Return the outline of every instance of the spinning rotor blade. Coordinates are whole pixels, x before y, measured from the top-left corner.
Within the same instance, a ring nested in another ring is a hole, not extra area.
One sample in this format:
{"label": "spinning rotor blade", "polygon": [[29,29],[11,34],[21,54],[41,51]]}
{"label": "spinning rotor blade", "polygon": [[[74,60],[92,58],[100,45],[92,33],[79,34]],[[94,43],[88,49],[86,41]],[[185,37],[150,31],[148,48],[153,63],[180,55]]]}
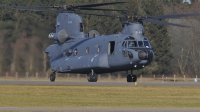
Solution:
{"label": "spinning rotor blade", "polygon": [[39,9],[50,8],[50,6],[12,6],[0,5],[0,8],[4,8],[17,9]]}
{"label": "spinning rotor blade", "polygon": [[7,8],[14,9],[23,10],[38,11],[47,11],[51,12],[53,10],[50,10],[50,8],[54,8],[59,9],[65,11],[74,11],[74,9],[87,10],[98,10],[113,11],[127,11],[127,10],[111,9],[102,9],[90,8],[93,7],[108,5],[116,4],[125,3],[127,2],[109,2],[107,3],[99,3],[95,4],[83,5],[77,5],[79,6],[71,5],[55,6],[10,6],[0,5],[0,8]]}
{"label": "spinning rotor blade", "polygon": [[77,12],[75,13],[77,14],[81,14],[88,15],[101,16],[110,17],[123,18],[123,16],[110,15],[98,14],[87,13]]}
{"label": "spinning rotor blade", "polygon": [[[115,15],[109,15],[97,14],[81,13],[76,13],[79,14],[91,15],[98,16],[103,16],[108,17],[121,18],[128,19],[132,21],[141,22],[147,22],[157,24],[164,25],[168,25],[180,27],[190,27],[188,26],[183,25],[172,23],[171,23],[163,21],[153,20],[154,19],[161,19],[162,16],[163,18],[163,19],[171,17],[170,18],[184,17],[195,16],[200,16],[200,14],[187,14],[171,15],[155,16],[145,17],[141,17],[133,16],[123,15],[119,16]],[[155,17],[157,18],[152,18]]]}
{"label": "spinning rotor blade", "polygon": [[[19,10],[29,11],[40,12],[60,12],[56,10],[47,10],[43,9],[45,10],[41,9],[16,9]],[[14,9],[16,8],[11,8]]]}
{"label": "spinning rotor blade", "polygon": [[59,11],[47,9],[48,8],[51,6],[6,6],[0,5],[0,8],[7,8],[19,10],[32,11],[36,11],[49,12],[57,12]]}
{"label": "spinning rotor blade", "polygon": [[110,11],[134,11],[132,10],[128,10],[114,9],[109,9],[95,8],[90,8],[86,7],[82,7],[78,9],[85,10],[97,10]]}
{"label": "spinning rotor blade", "polygon": [[126,3],[128,2],[109,2],[107,3],[99,3],[95,4],[83,5],[76,6],[72,6],[72,8],[85,7],[94,7],[101,6],[115,4]]}
{"label": "spinning rotor blade", "polygon": [[200,16],[200,14],[196,13],[192,14],[183,14],[171,15],[167,15],[153,16],[149,16],[148,18],[162,19],[166,19],[175,18],[186,17],[199,16]]}
{"label": "spinning rotor blade", "polygon": [[154,20],[150,19],[144,19],[141,21],[148,22],[158,24],[164,25],[168,25],[182,27],[190,27],[188,26],[177,24],[167,22]]}

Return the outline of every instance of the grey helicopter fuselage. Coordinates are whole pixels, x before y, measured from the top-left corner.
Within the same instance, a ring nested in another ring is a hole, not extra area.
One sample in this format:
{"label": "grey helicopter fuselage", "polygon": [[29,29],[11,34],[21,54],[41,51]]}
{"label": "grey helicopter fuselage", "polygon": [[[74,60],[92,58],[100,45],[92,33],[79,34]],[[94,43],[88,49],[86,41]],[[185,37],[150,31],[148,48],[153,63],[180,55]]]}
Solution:
{"label": "grey helicopter fuselage", "polygon": [[[87,78],[88,82],[97,82],[98,78],[98,74],[105,73],[109,73],[119,71],[125,71],[132,70],[129,75],[127,71],[127,82],[137,82],[137,76],[133,74],[133,70],[136,70],[144,68],[152,62],[154,57],[154,53],[149,43],[148,39],[144,36],[144,32],[143,23],[144,22],[162,25],[167,25],[181,27],[189,27],[184,25],[167,22],[161,20],[168,19],[172,19],[184,17],[189,17],[200,16],[200,14],[196,13],[190,14],[180,14],[148,16],[119,15],[110,15],[106,14],[92,13],[82,12],[82,10],[93,11],[112,11],[133,12],[133,10],[115,9],[99,8],[95,8],[102,6],[127,3],[129,2],[105,2],[103,3],[99,3],[79,5],[68,5],[64,4],[57,6],[27,6],[5,5],[0,5],[0,8],[8,8],[16,10],[44,11],[51,12],[59,12],[56,21],[56,33],[49,33],[49,38],[54,40],[54,44],[48,46],[45,52],[49,58],[51,66],[53,71],[50,75],[50,81],[54,82],[56,77],[56,73],[80,73],[87,74]],[[124,23],[122,32],[116,34],[106,35],[100,35],[96,30],[92,30],[87,34],[84,33],[83,23],[82,19],[78,14],[109,17],[125,19],[128,20],[132,20]]]}
{"label": "grey helicopter fuselage", "polygon": [[144,68],[152,62],[154,55],[148,40],[143,34],[143,27],[142,23],[138,22],[127,22],[123,24],[124,29],[121,33],[109,35],[99,35],[94,33],[92,37],[88,37],[84,32],[83,23],[82,19],[79,15],[71,13],[59,13],[58,17],[57,15],[56,33],[51,33],[50,38],[54,39],[55,43],[47,47],[45,51],[49,57],[52,70],[59,73],[80,73],[87,74],[91,72],[91,70],[98,74],[114,72],[119,71],[136,70]]}

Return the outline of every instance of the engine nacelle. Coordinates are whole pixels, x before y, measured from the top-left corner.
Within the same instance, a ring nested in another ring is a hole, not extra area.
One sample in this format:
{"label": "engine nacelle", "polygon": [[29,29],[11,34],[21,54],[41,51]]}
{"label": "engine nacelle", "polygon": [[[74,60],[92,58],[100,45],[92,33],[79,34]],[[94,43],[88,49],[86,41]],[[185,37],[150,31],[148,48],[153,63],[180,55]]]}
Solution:
{"label": "engine nacelle", "polygon": [[49,38],[60,42],[63,43],[68,40],[70,39],[69,34],[66,30],[62,30],[57,33],[50,33],[48,37]]}

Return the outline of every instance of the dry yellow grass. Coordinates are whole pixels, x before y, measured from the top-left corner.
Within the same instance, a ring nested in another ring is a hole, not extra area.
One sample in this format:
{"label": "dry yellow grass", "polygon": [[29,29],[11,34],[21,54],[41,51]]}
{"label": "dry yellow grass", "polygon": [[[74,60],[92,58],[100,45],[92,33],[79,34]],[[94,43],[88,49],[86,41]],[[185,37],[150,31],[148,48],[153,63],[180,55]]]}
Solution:
{"label": "dry yellow grass", "polygon": [[190,107],[200,107],[200,87],[153,87],[145,86],[141,87],[127,86],[115,87],[117,86],[49,86],[39,85],[35,86],[25,85],[0,85],[0,106],[3,107],[170,107],[174,108],[185,107],[185,108]]}

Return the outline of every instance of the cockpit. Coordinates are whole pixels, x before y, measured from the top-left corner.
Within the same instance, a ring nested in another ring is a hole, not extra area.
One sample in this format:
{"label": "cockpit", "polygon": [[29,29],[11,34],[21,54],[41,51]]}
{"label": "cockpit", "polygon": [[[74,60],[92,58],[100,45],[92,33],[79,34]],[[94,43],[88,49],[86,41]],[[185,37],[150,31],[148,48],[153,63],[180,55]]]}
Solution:
{"label": "cockpit", "polygon": [[140,40],[138,41],[133,37],[127,37],[123,43],[122,42],[122,47],[127,48],[137,48],[135,47],[140,48],[151,48],[150,44],[147,38],[145,37],[144,36],[144,40]]}

